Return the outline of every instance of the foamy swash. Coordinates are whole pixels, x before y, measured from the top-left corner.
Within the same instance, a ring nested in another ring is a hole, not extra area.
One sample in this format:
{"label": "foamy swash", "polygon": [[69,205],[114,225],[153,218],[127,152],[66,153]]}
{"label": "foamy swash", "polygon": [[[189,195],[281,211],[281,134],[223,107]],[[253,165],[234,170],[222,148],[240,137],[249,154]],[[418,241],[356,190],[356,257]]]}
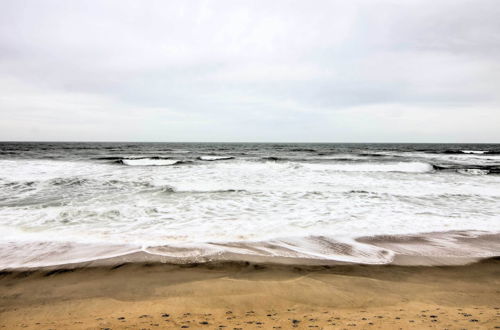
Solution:
{"label": "foamy swash", "polygon": [[148,261],[179,263],[229,261],[244,261],[324,265],[342,263],[456,264],[500,255],[500,147],[496,145],[473,145],[271,144],[193,144],[47,143],[33,144],[0,143],[0,269],[7,269],[84,264],[107,264]]}
{"label": "foamy swash", "polygon": [[334,238],[322,236],[299,237],[291,237],[258,242],[249,241],[190,244],[186,243],[158,246],[140,246],[117,244],[61,242],[32,242],[0,243],[0,269],[22,269],[55,267],[60,268],[69,268],[87,266],[112,266],[130,262],[156,262],[180,264],[236,261],[298,265],[336,265],[348,263],[363,264],[431,265],[462,265],[482,259],[498,256],[500,245],[500,233],[473,232],[443,232],[408,235],[361,237],[356,239],[348,238]]}

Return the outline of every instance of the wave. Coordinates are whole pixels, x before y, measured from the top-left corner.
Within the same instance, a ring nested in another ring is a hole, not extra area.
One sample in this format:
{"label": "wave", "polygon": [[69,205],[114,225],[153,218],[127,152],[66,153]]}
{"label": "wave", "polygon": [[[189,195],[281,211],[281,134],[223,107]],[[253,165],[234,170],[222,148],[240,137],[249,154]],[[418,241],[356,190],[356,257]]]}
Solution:
{"label": "wave", "polygon": [[[364,161],[354,158],[310,159],[312,158],[290,158],[270,156],[258,159],[264,162],[273,162],[281,164],[280,166],[299,166],[307,169],[332,171],[339,172],[391,172],[414,173],[429,173],[439,171],[457,172],[462,174],[475,175],[483,175],[500,173],[500,166],[492,165],[472,165],[450,164],[436,164],[425,162],[413,161],[403,162],[394,161],[393,159],[373,161]],[[156,157],[149,157],[147,158],[122,158],[114,162],[116,163],[129,166],[166,166],[188,164],[197,164],[190,160],[184,160]],[[223,161],[235,158],[231,156],[201,156],[197,159],[205,161]],[[251,164],[255,162],[251,162],[244,161],[240,164]]]}
{"label": "wave", "polygon": [[377,264],[424,265],[441,265],[464,264],[484,258],[496,257],[500,255],[500,234],[478,231],[452,231],[415,234],[366,236],[357,238],[322,236],[290,237],[272,239],[263,241],[212,242],[198,243],[176,243],[165,245],[142,246],[136,245],[95,243],[25,241],[21,242],[0,242],[0,269],[24,269],[57,266],[61,268],[120,264],[126,262],[159,262],[175,264],[188,264],[231,261],[299,265]]}
{"label": "wave", "polygon": [[125,159],[127,158],[116,156],[107,156],[103,157],[96,157],[91,159],[98,160],[120,160]]}
{"label": "wave", "polygon": [[446,150],[441,152],[437,151],[426,151],[429,152],[433,153],[450,154],[460,154],[479,155],[491,155],[500,154],[500,151],[488,150]]}
{"label": "wave", "polygon": [[[389,155],[374,153],[358,153],[358,156],[369,157],[386,157]],[[395,155],[391,156],[394,157],[394,156]]]}
{"label": "wave", "polygon": [[458,172],[456,173],[471,175],[475,175],[500,174],[500,166],[496,165],[462,165],[458,164],[440,165],[423,162],[371,162],[354,162],[349,164],[305,164],[303,165],[313,167],[316,165],[321,166],[322,168],[334,171],[357,172],[393,172],[416,173],[427,173],[439,171]]}
{"label": "wave", "polygon": [[460,150],[462,153],[467,154],[483,154],[488,153],[488,151],[480,150]]}
{"label": "wave", "polygon": [[434,165],[424,162],[408,162],[386,163],[375,163],[367,162],[361,163],[343,164],[334,163],[332,164],[303,164],[304,166],[312,168],[316,168],[321,167],[321,169],[334,171],[345,172],[393,172],[416,173],[427,173],[435,171]]}
{"label": "wave", "polygon": [[335,157],[330,155],[330,157],[310,157],[304,158],[290,157],[286,157],[268,156],[259,158],[259,161],[268,162],[286,162],[309,163],[321,163],[326,164],[330,163],[332,164],[340,162],[341,163],[388,163],[401,162],[401,159],[396,156],[386,156],[386,158],[374,160],[363,158],[359,155],[354,155],[354,157],[344,156],[339,156]]}
{"label": "wave", "polygon": [[334,158],[325,158],[319,157],[313,158],[315,157],[306,158],[286,157],[282,157],[270,156],[268,157],[263,157],[258,160],[260,160],[265,162],[269,161],[276,162],[289,162],[308,163],[306,162],[313,163],[318,163],[339,162],[360,162],[360,158],[348,158],[344,157]]}
{"label": "wave", "polygon": [[500,166],[492,165],[460,165],[453,164],[449,165],[433,165],[434,169],[438,171],[451,172],[456,172],[461,174],[472,175],[479,175],[496,174],[500,174]]}
{"label": "wave", "polygon": [[197,159],[204,161],[212,161],[227,160],[234,159],[234,157],[230,156],[201,156]]}
{"label": "wave", "polygon": [[122,159],[115,162],[117,163],[129,166],[165,166],[176,165],[187,164],[191,163],[191,161],[187,161],[171,159],[146,158],[141,158],[139,159]]}
{"label": "wave", "polygon": [[147,159],[158,160],[167,159],[171,159],[171,157],[163,156],[104,156],[100,157],[95,157],[90,159],[97,160],[132,160]]}
{"label": "wave", "polygon": [[122,159],[121,162],[122,164],[130,166],[159,166],[172,165],[176,164],[179,160],[163,159],[158,159],[144,158],[142,159]]}
{"label": "wave", "polygon": [[290,149],[289,151],[294,152],[314,152],[318,151],[316,149],[306,148],[292,148],[294,149]]}

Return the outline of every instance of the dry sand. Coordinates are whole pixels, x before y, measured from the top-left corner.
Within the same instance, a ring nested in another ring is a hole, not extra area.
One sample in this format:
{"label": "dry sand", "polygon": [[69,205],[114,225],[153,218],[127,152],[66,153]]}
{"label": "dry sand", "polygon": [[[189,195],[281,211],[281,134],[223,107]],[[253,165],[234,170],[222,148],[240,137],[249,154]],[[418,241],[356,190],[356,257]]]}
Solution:
{"label": "dry sand", "polygon": [[291,329],[406,329],[410,328],[465,329],[500,329],[500,260],[488,260],[473,265],[440,267],[368,266],[346,266],[306,268],[234,264],[201,265],[186,267],[158,264],[129,264],[118,267],[87,268],[65,271],[3,272],[0,276],[0,329],[148,329],[171,328],[212,329]]}

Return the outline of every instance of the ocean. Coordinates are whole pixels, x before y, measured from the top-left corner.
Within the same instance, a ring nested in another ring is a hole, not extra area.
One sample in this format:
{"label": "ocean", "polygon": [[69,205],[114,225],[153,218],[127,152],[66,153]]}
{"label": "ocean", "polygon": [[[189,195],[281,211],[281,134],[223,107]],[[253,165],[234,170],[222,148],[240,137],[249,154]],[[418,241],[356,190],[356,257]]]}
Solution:
{"label": "ocean", "polygon": [[500,255],[500,144],[413,144],[269,143],[37,143],[1,142],[0,147],[0,270],[115,261],[155,261],[177,263],[194,263],[216,261],[247,261],[325,265],[340,263],[391,264],[401,255],[423,258],[445,264]]}

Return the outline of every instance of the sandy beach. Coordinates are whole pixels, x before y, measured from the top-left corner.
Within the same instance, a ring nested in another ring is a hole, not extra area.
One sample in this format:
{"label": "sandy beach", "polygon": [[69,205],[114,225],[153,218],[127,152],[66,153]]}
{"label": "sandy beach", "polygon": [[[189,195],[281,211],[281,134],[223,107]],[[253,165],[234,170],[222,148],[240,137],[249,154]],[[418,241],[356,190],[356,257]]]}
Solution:
{"label": "sandy beach", "polygon": [[125,264],[112,267],[98,267],[67,270],[41,270],[29,272],[2,272],[0,280],[0,327],[6,329],[155,329],[159,328],[256,329],[328,329],[335,328],[390,329],[425,328],[448,329],[494,329],[500,327],[500,259],[490,259],[466,266],[427,267],[350,265],[329,267],[303,267],[260,265],[243,263],[205,264],[185,266],[158,264]]}
{"label": "sandy beach", "polygon": [[203,329],[218,330],[277,329],[500,330],[500,60],[500,0],[466,1],[445,0],[271,1],[196,0],[190,1],[78,1],[0,0],[0,330],[106,330]]}

